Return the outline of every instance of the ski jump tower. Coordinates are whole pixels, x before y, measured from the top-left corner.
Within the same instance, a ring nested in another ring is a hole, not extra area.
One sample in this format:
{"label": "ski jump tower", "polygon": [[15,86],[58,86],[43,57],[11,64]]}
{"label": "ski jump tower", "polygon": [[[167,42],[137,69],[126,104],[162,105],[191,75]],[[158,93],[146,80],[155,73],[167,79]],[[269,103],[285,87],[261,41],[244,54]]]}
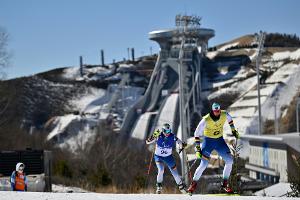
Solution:
{"label": "ski jump tower", "polygon": [[214,30],[210,29],[200,28],[200,18],[196,16],[186,16],[176,15],[176,28],[154,31],[149,33],[149,38],[157,42],[160,47],[160,52],[147,89],[143,97],[127,112],[121,128],[121,133],[130,135],[131,137],[143,140],[156,129],[161,127],[164,123],[169,123],[173,131],[180,138],[186,141],[186,138],[192,135],[190,127],[192,116],[196,114],[201,115],[202,104],[201,101],[201,75],[202,59],[207,50],[208,40],[214,36]]}

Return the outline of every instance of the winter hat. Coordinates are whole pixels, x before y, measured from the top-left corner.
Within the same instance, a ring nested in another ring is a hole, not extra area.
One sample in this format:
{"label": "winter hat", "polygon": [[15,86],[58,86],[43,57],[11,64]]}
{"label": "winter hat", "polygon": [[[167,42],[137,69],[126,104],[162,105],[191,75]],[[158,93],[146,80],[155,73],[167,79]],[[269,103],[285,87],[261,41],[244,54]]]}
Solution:
{"label": "winter hat", "polygon": [[22,163],[20,162],[16,164],[16,171],[23,171],[25,167],[26,166]]}
{"label": "winter hat", "polygon": [[215,110],[220,110],[220,104],[219,104],[215,102],[212,104],[212,108],[213,112]]}

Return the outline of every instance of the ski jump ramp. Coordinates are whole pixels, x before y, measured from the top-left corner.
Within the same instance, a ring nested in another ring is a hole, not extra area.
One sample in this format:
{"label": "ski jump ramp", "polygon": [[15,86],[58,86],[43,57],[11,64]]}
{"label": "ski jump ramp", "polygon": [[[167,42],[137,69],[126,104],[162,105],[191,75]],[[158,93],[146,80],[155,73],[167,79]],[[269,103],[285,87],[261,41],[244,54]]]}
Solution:
{"label": "ski jump ramp", "polygon": [[[150,81],[145,93],[136,104],[131,107],[126,115],[121,128],[121,133],[137,139],[143,140],[156,129],[160,128],[165,123],[169,123],[172,127],[173,132],[176,134],[180,123],[179,108],[179,72],[184,80],[182,87],[186,92],[186,112],[190,116],[196,113],[200,115],[202,106],[201,97],[201,75],[202,59],[209,39],[214,36],[214,31],[209,29],[198,28],[192,31],[194,32],[193,38],[182,45],[181,42],[176,35],[179,29],[171,29],[149,32],[149,38],[159,43],[161,50],[158,55],[157,61],[151,76]],[[179,63],[179,56],[180,52],[183,52],[183,62]],[[188,121],[192,119],[187,116]]]}

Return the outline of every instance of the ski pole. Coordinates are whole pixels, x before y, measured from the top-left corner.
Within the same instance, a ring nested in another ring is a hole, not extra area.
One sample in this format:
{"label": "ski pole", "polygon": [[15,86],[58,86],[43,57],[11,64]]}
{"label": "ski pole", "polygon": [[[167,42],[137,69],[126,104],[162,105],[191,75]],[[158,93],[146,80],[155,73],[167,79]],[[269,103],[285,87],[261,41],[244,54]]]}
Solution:
{"label": "ski pole", "polygon": [[[188,170],[184,175],[185,177],[188,173],[190,180],[191,181],[192,181],[192,177],[191,172],[192,167],[194,166],[197,161],[197,159],[195,159],[195,161],[191,164],[193,165],[189,165],[187,153],[185,151],[186,157],[186,159]],[[182,152],[184,148],[181,148],[179,151],[180,154]]]}
{"label": "ski pole", "polygon": [[147,176],[145,184],[145,189],[148,188],[148,182],[150,181],[148,181],[150,173],[150,171],[152,166],[152,162],[154,154],[154,149],[151,154],[151,158],[150,159],[148,168],[147,172]]}
{"label": "ski pole", "polygon": [[186,151],[185,152],[186,156],[186,160],[188,169],[187,173],[188,173],[190,180],[191,182],[192,180],[192,176],[190,172],[191,168],[191,166],[189,164],[188,157]]}
{"label": "ski pole", "polygon": [[189,170],[184,174],[184,176],[188,174],[189,174],[190,181],[192,181],[192,177],[191,172],[192,167],[196,164],[197,160],[196,158],[193,163],[189,166]]}
{"label": "ski pole", "polygon": [[184,148],[185,147],[183,147],[179,149],[179,155],[181,152],[185,153],[187,166],[187,173],[184,174],[184,177],[188,172],[189,174],[189,177],[191,181],[191,174],[189,172],[190,170],[189,162],[188,161],[188,157],[186,151],[183,152]]}

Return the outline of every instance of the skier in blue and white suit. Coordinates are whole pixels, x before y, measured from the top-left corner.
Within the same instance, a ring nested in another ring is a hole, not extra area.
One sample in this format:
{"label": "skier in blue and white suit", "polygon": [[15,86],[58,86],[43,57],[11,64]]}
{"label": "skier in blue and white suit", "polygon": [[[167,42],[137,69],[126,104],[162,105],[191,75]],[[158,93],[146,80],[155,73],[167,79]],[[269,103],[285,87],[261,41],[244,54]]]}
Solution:
{"label": "skier in blue and white suit", "polygon": [[166,123],[162,126],[162,131],[158,130],[157,130],[146,140],[146,144],[150,144],[156,142],[155,153],[154,157],[158,171],[157,178],[157,185],[156,183],[157,188],[156,193],[160,194],[162,190],[162,186],[164,170],[164,164],[166,164],[167,165],[175,180],[177,184],[179,189],[182,193],[186,193],[184,184],[182,181],[181,177],[178,173],[175,161],[172,154],[173,147],[174,147],[177,142],[179,144],[181,149],[182,149],[186,147],[186,143],[183,142],[174,135],[171,130],[170,125]]}
{"label": "skier in blue and white suit", "polygon": [[[195,138],[195,143],[196,157],[201,160],[200,164],[196,170],[194,175],[193,180],[188,190],[189,193],[193,193],[196,189],[197,183],[205,169],[206,169],[209,163],[210,156],[212,151],[215,149],[225,162],[223,173],[223,182],[220,189],[226,193],[235,193],[229,185],[229,178],[232,168],[233,162],[233,158],[231,154],[230,150],[225,141],[223,137],[223,127],[226,122],[227,121],[231,128],[232,133],[234,137],[239,138],[239,134],[234,125],[232,118],[229,113],[225,110],[221,110],[220,104],[216,103],[213,103],[211,112],[204,116],[201,121],[200,121],[194,134]],[[200,136],[204,136],[203,139],[202,145],[200,145]]]}

